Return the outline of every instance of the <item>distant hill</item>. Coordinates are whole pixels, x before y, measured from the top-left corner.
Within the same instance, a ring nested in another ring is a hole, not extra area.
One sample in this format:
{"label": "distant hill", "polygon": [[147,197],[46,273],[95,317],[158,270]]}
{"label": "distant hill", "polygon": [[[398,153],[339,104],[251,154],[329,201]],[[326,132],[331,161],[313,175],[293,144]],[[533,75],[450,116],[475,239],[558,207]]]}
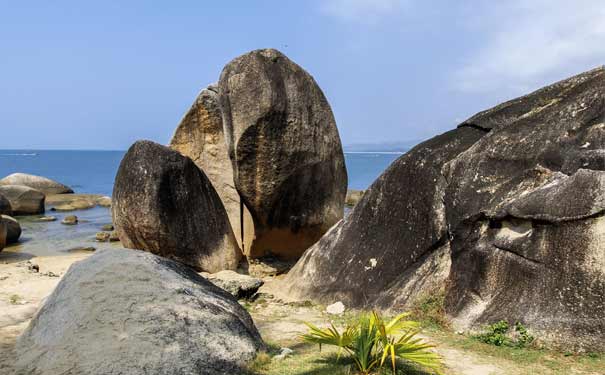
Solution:
{"label": "distant hill", "polygon": [[349,144],[344,146],[344,151],[347,152],[400,152],[404,153],[422,141],[420,140],[409,140],[407,141],[388,142],[378,143],[359,143]]}

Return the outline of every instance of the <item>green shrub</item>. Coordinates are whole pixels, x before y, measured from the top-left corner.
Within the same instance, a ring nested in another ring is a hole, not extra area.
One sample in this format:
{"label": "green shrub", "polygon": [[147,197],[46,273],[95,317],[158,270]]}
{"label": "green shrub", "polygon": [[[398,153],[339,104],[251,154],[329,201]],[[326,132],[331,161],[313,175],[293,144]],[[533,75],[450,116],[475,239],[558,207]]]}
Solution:
{"label": "green shrub", "polygon": [[530,335],[525,326],[519,322],[515,323],[514,328],[514,335],[511,331],[509,323],[503,320],[486,327],[486,331],[484,333],[474,336],[479,340],[485,343],[497,346],[503,346],[523,348],[529,345],[534,341],[534,337]]}
{"label": "green shrub", "polygon": [[403,320],[410,314],[401,314],[387,323],[376,313],[364,314],[357,321],[347,324],[341,332],[332,323],[329,328],[322,329],[307,323],[310,330],[308,334],[302,336],[303,340],[310,343],[318,344],[321,350],[321,345],[331,345],[339,348],[338,358],[344,351],[355,364],[359,372],[364,375],[368,375],[382,368],[388,359],[395,374],[398,360],[421,366],[439,373],[441,368],[441,360],[439,356],[430,350],[433,346],[416,337],[419,332],[417,322]]}

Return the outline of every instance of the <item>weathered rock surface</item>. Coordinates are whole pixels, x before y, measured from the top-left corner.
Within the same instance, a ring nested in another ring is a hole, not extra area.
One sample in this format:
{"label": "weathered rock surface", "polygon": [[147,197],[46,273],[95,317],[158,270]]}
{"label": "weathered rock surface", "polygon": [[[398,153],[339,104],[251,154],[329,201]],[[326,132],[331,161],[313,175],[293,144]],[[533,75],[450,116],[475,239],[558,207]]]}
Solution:
{"label": "weathered rock surface", "polygon": [[253,296],[264,283],[261,279],[256,278],[246,275],[240,274],[236,272],[227,270],[212,274],[204,274],[202,275],[215,285],[231,294],[238,299],[248,298]]}
{"label": "weathered rock surface", "polygon": [[0,195],[3,195],[10,203],[13,216],[26,215],[32,215],[44,213],[45,209],[45,195],[39,191],[29,187],[17,185],[2,185],[0,188]]}
{"label": "weathered rock surface", "polygon": [[73,215],[69,215],[65,217],[64,218],[61,222],[62,224],[67,225],[77,225],[79,221],[77,216]]}
{"label": "weathered rock surface", "polygon": [[12,208],[10,204],[10,201],[2,195],[0,195],[0,215],[11,215],[12,213]]}
{"label": "weathered rock surface", "polygon": [[483,131],[466,127],[445,133],[417,146],[398,159],[375,181],[349,215],[322,238],[319,242],[306,252],[287,276],[288,294],[301,299],[314,299],[327,304],[341,300],[346,306],[357,307],[405,308],[420,294],[441,285],[448,275],[450,265],[444,204],[442,199],[447,182],[441,172],[444,164],[456,157],[484,135]]}
{"label": "weathered rock surface", "polygon": [[[244,205],[235,187],[233,175],[233,167],[229,155],[223,129],[223,121],[216,86],[210,86],[201,92],[177,128],[170,142],[170,147],[193,160],[196,165],[205,173],[220,197],[227,213],[238,244],[244,252],[248,252],[254,238],[254,226],[249,211]],[[243,225],[245,237],[242,239],[242,225]]]}
{"label": "weathered rock surface", "polygon": [[46,206],[50,209],[56,211],[70,211],[88,209],[98,206],[105,207],[111,207],[111,198],[105,196],[93,194],[54,194],[46,196]]}
{"label": "weathered rock surface", "polygon": [[39,191],[45,194],[62,194],[73,193],[73,190],[67,186],[60,183],[44,177],[29,174],[19,173],[14,173],[0,180],[0,185],[13,185],[26,186]]}
{"label": "weathered rock surface", "polygon": [[121,163],[116,179],[113,194],[112,205],[113,223],[124,247],[144,250],[179,261],[202,271],[215,272],[227,269],[236,269],[242,256],[228,221],[227,215],[218,195],[205,175],[190,159],[166,147],[147,141],[138,141],[130,148]]}
{"label": "weathered rock surface", "polygon": [[348,190],[347,193],[345,202],[346,206],[350,207],[354,207],[362,198],[365,191],[363,190]]}
{"label": "weathered rock surface", "polygon": [[88,258],[72,266],[38,312],[18,341],[16,350],[18,354],[17,374],[129,374],[222,375],[243,373],[242,368],[263,345],[259,335],[249,315],[232,296],[213,285],[187,267],[170,260],[146,252],[122,249],[112,249],[96,252]]}
{"label": "weathered rock surface", "polygon": [[285,258],[297,258],[306,249],[313,244],[331,227],[343,217],[344,203],[347,187],[347,177],[341,144],[333,115],[328,101],[312,77],[304,70],[278,51],[268,49],[253,51],[237,58],[225,66],[219,81],[219,97],[223,113],[225,135],[233,165],[235,186],[254,219],[255,238],[250,251],[252,258],[272,254]]}
{"label": "weathered rock surface", "polygon": [[0,251],[2,251],[5,247],[7,243],[7,224],[4,220],[0,220]]}
{"label": "weathered rock surface", "polygon": [[12,217],[5,215],[0,215],[1,220],[5,222],[7,232],[6,237],[6,244],[10,244],[18,242],[22,232],[21,226],[17,220]]}
{"label": "weathered rock surface", "polygon": [[434,286],[446,286],[446,310],[458,328],[475,329],[502,319],[522,322],[544,342],[573,349],[605,350],[605,259],[605,195],[605,136],[605,69],[599,68],[571,78],[473,116],[454,130],[417,146],[399,159],[375,182],[349,216],[306,253],[288,276],[289,291],[300,297],[331,301],[340,300],[357,307],[401,308],[417,295],[430,292]]}

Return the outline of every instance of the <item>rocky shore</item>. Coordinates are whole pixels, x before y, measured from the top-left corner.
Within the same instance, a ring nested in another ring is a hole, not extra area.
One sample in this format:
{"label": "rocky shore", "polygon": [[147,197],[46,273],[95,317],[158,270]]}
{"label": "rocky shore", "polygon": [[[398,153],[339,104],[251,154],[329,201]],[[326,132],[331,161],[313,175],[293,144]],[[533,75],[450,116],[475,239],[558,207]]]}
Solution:
{"label": "rocky shore", "polygon": [[204,88],[179,124],[168,147],[144,140],[132,144],[118,169],[112,198],[75,193],[68,186],[42,177],[14,173],[0,181],[0,249],[19,242],[23,222],[59,226],[66,231],[88,224],[81,214],[99,207],[112,215],[112,223],[95,223],[98,234],[87,237],[95,246],[83,246],[64,256],[8,259],[6,250],[0,254],[0,310],[7,311],[0,327],[3,364],[20,374],[222,374],[245,373],[248,363],[267,347],[251,314],[237,300],[269,298],[290,303],[327,305],[326,314],[342,314],[345,310],[402,312],[427,296],[444,295],[444,318],[461,333],[475,331],[496,321],[519,322],[544,346],[575,351],[605,351],[605,255],[603,223],[605,176],[605,68],[589,71],[477,114],[450,131],[423,142],[395,161],[366,191],[347,191],[347,173],[338,131],[330,105],[312,76],[278,50],[266,49],[249,52],[226,64],[216,84]]}

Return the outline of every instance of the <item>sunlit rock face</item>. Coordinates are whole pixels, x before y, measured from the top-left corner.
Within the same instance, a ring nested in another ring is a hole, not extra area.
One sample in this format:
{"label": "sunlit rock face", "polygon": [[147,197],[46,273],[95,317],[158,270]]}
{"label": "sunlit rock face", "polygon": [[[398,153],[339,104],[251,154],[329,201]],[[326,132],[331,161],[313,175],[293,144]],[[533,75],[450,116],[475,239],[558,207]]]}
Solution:
{"label": "sunlit rock face", "polygon": [[297,258],[329,229],[343,217],[347,183],[347,177],[341,143],[332,111],[323,93],[311,75],[280,52],[272,49],[253,51],[237,58],[226,65],[219,80],[219,97],[222,110],[225,134],[234,170],[233,175],[236,188],[253,217],[255,238],[249,253],[252,258],[271,254],[283,258]]}
{"label": "sunlit rock face", "polygon": [[288,276],[288,291],[299,297],[329,301],[342,300],[358,307],[379,307],[383,309],[404,309],[418,296],[432,292],[437,285],[446,290],[445,308],[457,327],[472,329],[503,319],[521,322],[545,342],[555,346],[605,350],[605,216],[605,69],[599,68],[560,82],[475,115],[454,130],[419,145],[396,161],[371,187],[350,215],[306,253]]}

